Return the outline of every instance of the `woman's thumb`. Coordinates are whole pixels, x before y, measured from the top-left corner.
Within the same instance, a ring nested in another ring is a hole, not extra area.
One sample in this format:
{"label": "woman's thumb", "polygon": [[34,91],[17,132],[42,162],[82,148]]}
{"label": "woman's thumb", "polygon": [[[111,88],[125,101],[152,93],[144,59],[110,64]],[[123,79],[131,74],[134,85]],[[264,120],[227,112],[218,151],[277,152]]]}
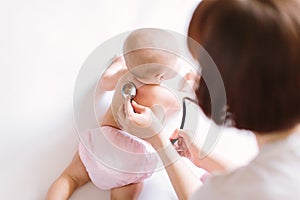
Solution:
{"label": "woman's thumb", "polygon": [[135,101],[132,101],[132,106],[135,112],[138,113],[142,113],[145,109],[145,107],[136,103]]}
{"label": "woman's thumb", "polygon": [[170,137],[170,139],[174,140],[178,139],[179,135],[179,129],[176,129],[172,134]]}

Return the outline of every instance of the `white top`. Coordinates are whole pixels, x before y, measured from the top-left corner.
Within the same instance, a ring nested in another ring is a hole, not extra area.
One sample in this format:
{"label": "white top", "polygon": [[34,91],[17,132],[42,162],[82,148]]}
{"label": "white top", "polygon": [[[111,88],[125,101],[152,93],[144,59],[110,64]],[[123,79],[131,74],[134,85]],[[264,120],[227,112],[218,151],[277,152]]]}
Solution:
{"label": "white top", "polygon": [[286,139],[272,143],[263,146],[259,154],[250,164],[235,171],[224,175],[212,177],[200,188],[192,195],[191,200],[208,200],[206,199],[215,200],[300,200],[300,133],[294,133]]}

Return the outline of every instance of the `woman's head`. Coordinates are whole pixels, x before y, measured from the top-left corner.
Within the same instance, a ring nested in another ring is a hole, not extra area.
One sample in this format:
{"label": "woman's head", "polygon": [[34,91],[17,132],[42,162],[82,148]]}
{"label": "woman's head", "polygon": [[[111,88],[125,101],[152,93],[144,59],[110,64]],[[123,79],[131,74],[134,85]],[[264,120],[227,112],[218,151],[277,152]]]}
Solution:
{"label": "woman's head", "polygon": [[[188,34],[193,39],[200,43],[209,54],[218,67],[224,82],[227,98],[228,110],[236,127],[263,133],[291,128],[295,125],[300,122],[300,2],[296,0],[203,0],[196,9],[191,20]],[[219,88],[211,88],[213,94],[209,94],[207,87],[202,78],[196,91],[200,106],[209,117],[211,113],[211,106],[210,95],[218,96],[218,92]],[[190,49],[193,55],[201,64],[201,58],[198,52],[193,49]],[[202,66],[204,71],[206,70],[205,66]]]}
{"label": "woman's head", "polygon": [[175,77],[179,69],[178,57],[175,52],[178,52],[178,47],[176,39],[172,35],[172,34],[164,30],[151,28],[146,28],[134,31],[127,37],[124,43],[123,49],[126,65],[129,71],[138,79],[142,82],[148,84],[154,84],[159,83],[163,80],[169,79]]}

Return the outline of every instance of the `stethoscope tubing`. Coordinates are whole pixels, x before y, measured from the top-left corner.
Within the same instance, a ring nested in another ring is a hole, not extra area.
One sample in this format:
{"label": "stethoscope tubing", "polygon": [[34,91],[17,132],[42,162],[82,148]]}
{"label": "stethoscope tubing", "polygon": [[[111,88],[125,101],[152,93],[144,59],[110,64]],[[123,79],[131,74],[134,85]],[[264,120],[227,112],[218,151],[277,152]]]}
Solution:
{"label": "stethoscope tubing", "polygon": [[[188,100],[196,104],[197,104],[197,101],[189,97],[184,97],[182,100],[183,104],[182,117],[181,122],[180,129],[183,129],[184,127],[186,116],[186,100]],[[174,138],[176,139],[170,139],[171,143],[173,144],[177,142],[178,140],[178,138]]]}

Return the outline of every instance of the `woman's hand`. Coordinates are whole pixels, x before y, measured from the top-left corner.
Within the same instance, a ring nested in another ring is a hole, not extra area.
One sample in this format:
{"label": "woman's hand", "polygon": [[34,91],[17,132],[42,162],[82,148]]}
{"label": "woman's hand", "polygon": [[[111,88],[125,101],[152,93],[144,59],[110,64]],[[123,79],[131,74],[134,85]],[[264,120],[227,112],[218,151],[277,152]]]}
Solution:
{"label": "woman's hand", "polygon": [[186,130],[181,130],[181,129],[177,131],[178,138],[177,147],[176,146],[177,151],[180,155],[188,158],[193,163],[197,166],[204,169],[209,172],[221,171],[225,171],[231,168],[231,166],[230,162],[226,161],[225,160],[220,158],[215,152],[211,152],[210,154],[206,155],[205,153],[201,152],[201,148],[203,143],[200,137],[200,135],[192,131]]}
{"label": "woman's hand", "polygon": [[172,137],[178,138],[178,140],[175,144],[175,147],[180,156],[182,156],[186,157],[192,161],[194,163],[198,160],[199,160],[201,149],[201,143],[200,139],[196,133],[192,131],[188,130],[177,129],[173,135]]}
{"label": "woman's hand", "polygon": [[[118,114],[118,123],[121,125],[122,129],[140,138],[149,138],[161,132],[163,128],[162,122],[161,119],[163,119],[164,113],[161,113],[165,110],[161,109],[158,109],[152,110],[149,108],[138,104],[134,101],[131,102],[130,98],[128,97],[127,97],[123,106],[120,107]],[[157,113],[152,113],[155,112]]]}
{"label": "woman's hand", "polygon": [[150,108],[139,105],[133,101],[131,103],[129,98],[126,98],[125,103],[121,108],[118,113],[118,121],[124,130],[138,137],[143,138],[151,144],[157,152],[162,162],[166,168],[167,172],[179,199],[188,199],[196,190],[201,184],[201,182],[198,178],[184,162],[177,153],[175,149],[171,145],[168,135],[162,132],[163,127],[159,117],[164,116],[160,112],[164,110],[156,108],[152,110]]}

